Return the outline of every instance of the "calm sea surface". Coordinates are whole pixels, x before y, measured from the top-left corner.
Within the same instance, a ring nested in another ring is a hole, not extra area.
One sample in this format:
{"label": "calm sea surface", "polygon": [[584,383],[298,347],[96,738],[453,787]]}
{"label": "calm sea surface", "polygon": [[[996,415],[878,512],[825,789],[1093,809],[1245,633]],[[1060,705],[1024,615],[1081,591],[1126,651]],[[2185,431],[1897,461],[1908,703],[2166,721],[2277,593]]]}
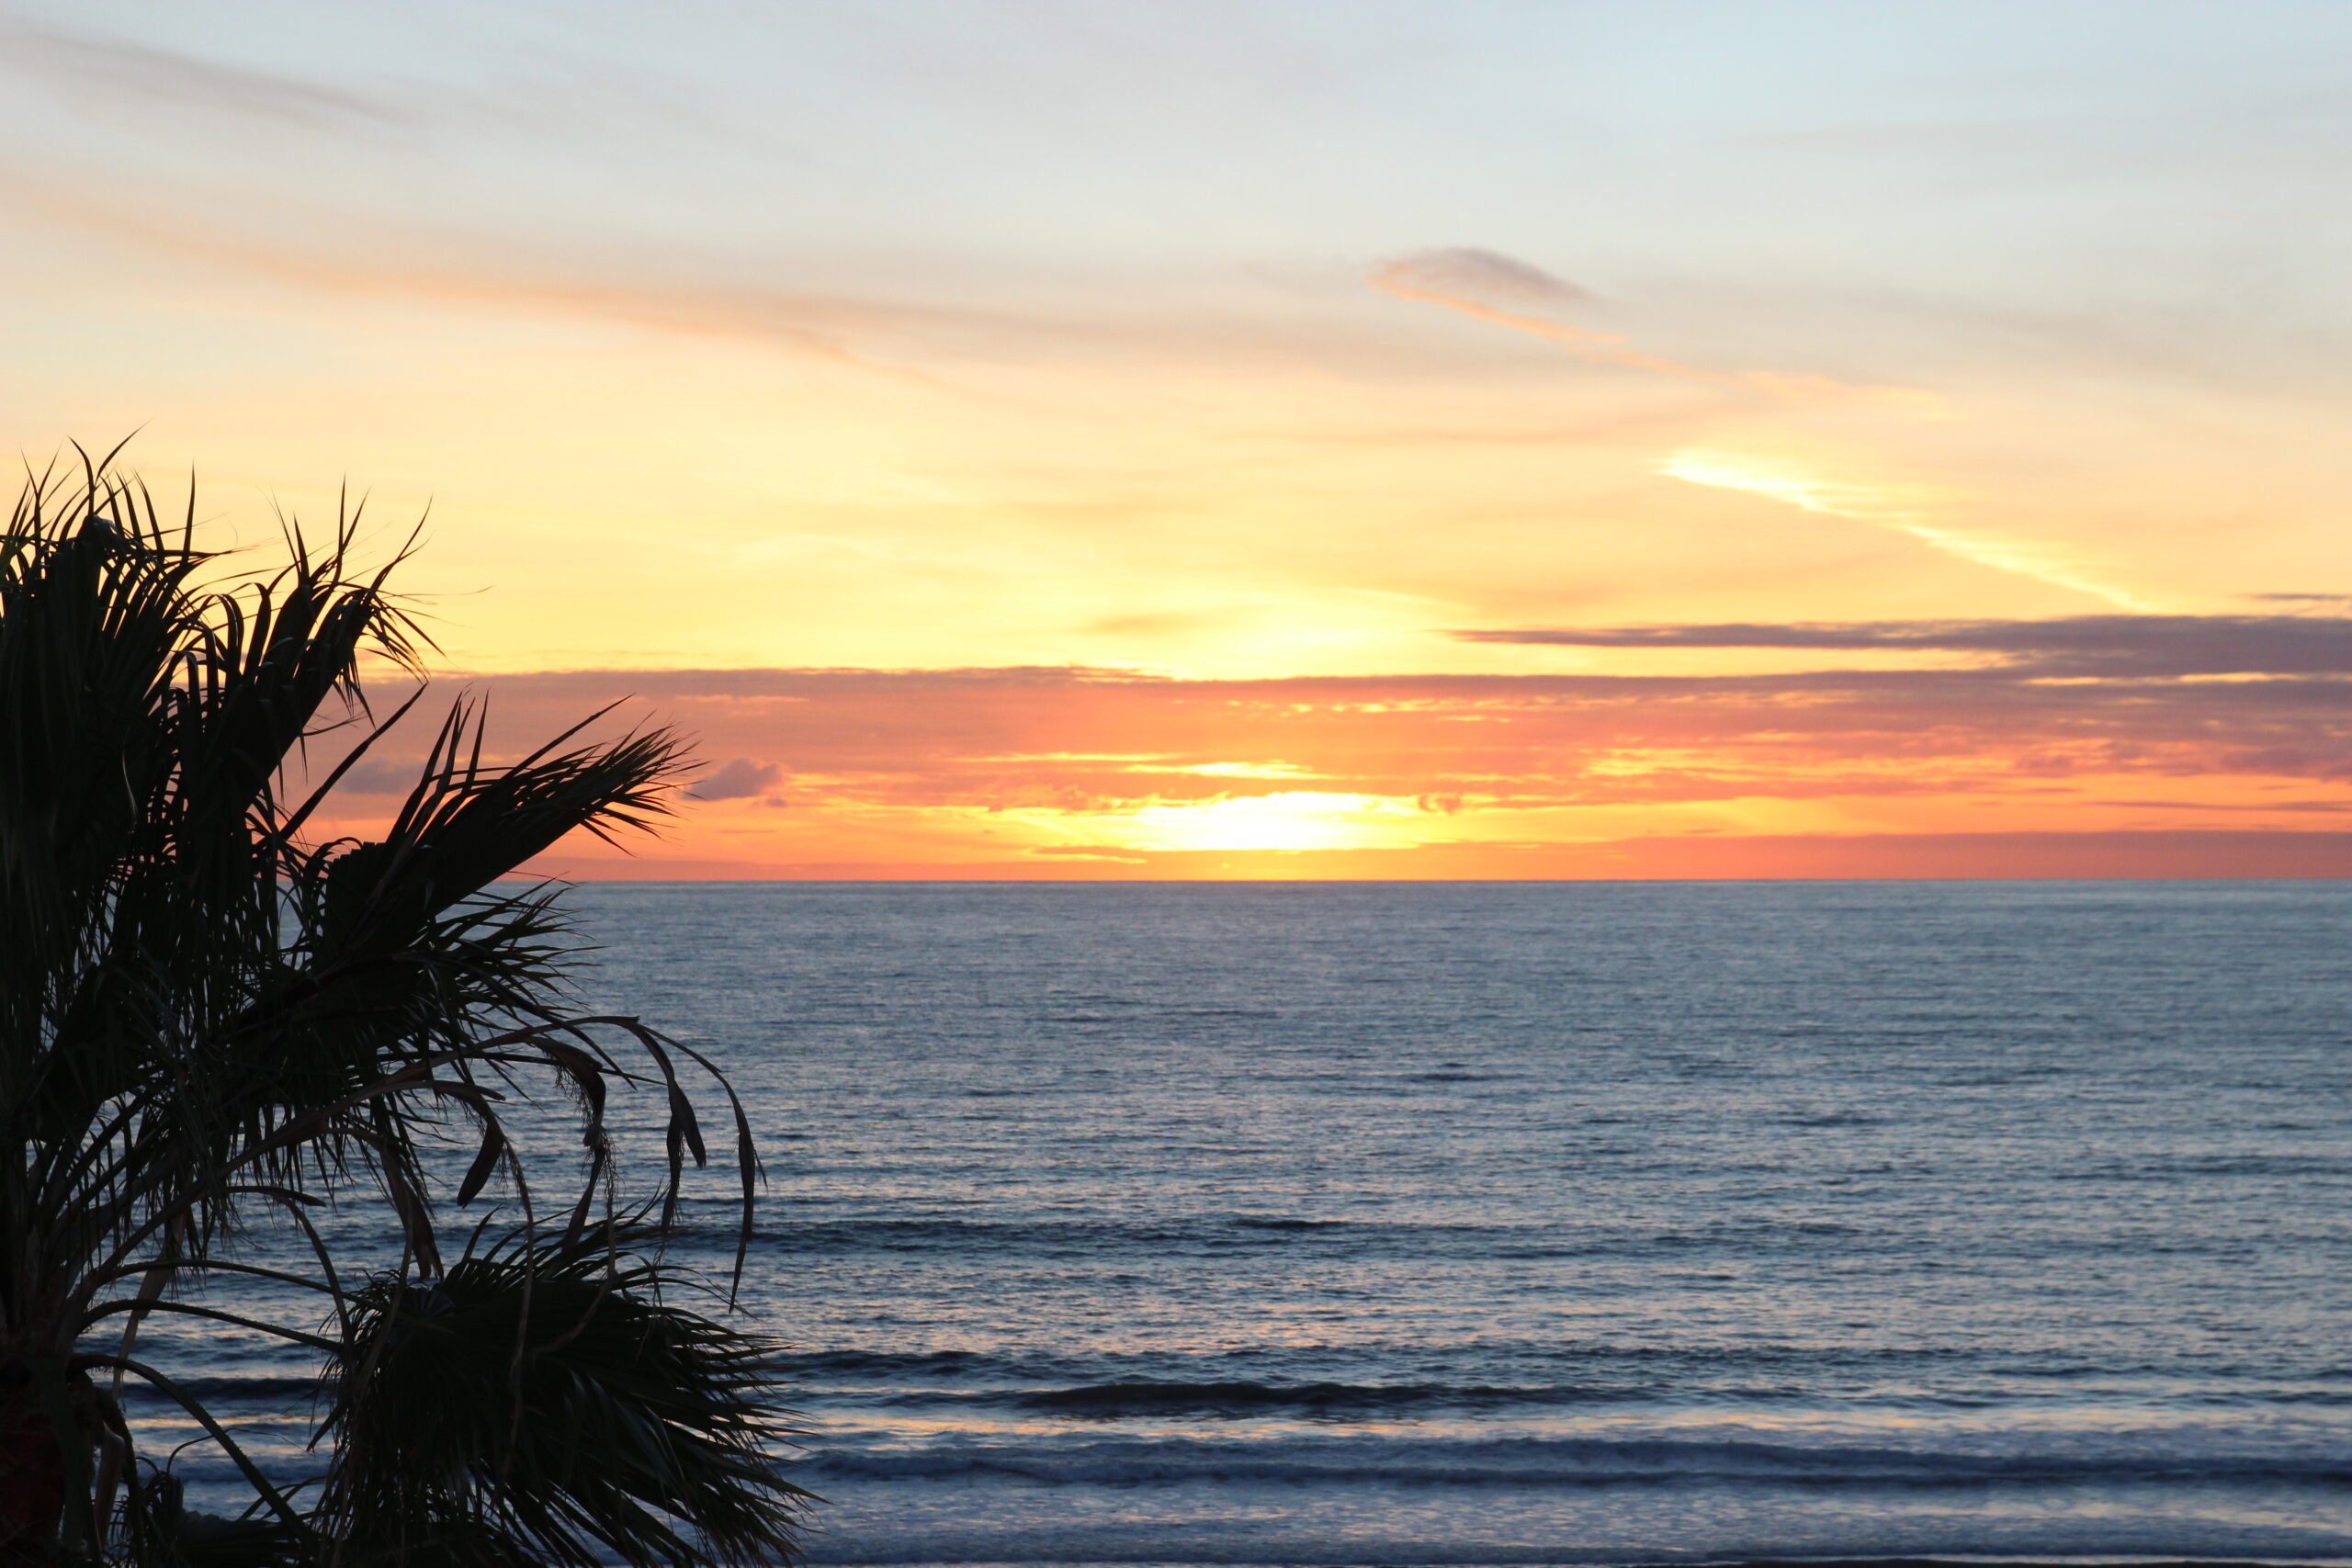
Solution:
{"label": "calm sea surface", "polygon": [[[602,957],[588,991],[669,1028],[722,1062],[749,1100],[770,1175],[743,1296],[792,1349],[808,1434],[800,1480],[830,1499],[815,1554],[825,1562],[1518,1562],[1938,1553],[2352,1559],[2352,896],[2341,884],[592,886],[571,898]],[[250,1339],[154,1341],[247,1415],[304,1367]],[[295,1471],[294,1428],[254,1423],[255,1441]]]}

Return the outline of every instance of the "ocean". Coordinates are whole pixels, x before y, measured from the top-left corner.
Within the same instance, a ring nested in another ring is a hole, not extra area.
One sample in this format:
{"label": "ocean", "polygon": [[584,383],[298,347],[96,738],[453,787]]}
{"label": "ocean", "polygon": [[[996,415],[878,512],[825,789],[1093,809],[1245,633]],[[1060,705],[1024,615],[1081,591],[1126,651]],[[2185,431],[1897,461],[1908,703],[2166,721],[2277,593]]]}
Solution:
{"label": "ocean", "polygon": [[[796,1478],[828,1499],[811,1549],[818,1562],[1534,1563],[1943,1555],[2352,1561],[2352,886],[2320,882],[1905,884],[596,885],[569,896],[598,955],[588,999],[642,1014],[723,1063],[749,1103],[767,1170],[741,1300],[784,1341],[806,1432]],[[277,1465],[300,1471],[300,1427],[264,1418],[305,1364],[253,1337],[160,1327],[147,1343],[207,1387]],[[695,1190],[707,1259],[722,1269],[733,1240],[716,1181]],[[141,1406],[150,1448],[179,1440],[170,1412]]]}

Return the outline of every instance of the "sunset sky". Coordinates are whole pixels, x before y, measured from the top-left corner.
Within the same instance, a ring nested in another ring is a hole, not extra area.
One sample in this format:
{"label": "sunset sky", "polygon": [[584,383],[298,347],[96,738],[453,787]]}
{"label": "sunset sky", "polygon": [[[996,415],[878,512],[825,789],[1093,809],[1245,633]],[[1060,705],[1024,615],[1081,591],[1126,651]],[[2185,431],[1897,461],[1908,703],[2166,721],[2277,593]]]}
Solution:
{"label": "sunset sky", "polygon": [[[2307,3],[1057,0],[342,6],[0,3],[0,433],[30,459],[138,432],[126,460],[170,491],[193,469],[217,539],[266,544],[274,506],[322,520],[348,479],[390,551],[429,506],[424,551],[405,571],[443,642],[446,689],[482,691],[514,742],[610,702],[694,733],[707,768],[663,840],[560,850],[546,869],[581,876],[1610,876],[2352,874],[2352,5]],[[362,829],[402,787],[399,751],[356,775],[342,822]]]}

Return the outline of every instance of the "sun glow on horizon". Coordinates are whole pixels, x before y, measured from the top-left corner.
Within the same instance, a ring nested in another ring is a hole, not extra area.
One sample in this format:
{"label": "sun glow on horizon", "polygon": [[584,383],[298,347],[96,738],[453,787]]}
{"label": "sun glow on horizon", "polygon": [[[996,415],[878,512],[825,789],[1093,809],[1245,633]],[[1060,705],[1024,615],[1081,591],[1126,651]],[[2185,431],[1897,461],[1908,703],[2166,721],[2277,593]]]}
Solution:
{"label": "sun glow on horizon", "polygon": [[1309,791],[1293,791],[1226,797],[1197,803],[1148,805],[1118,812],[1061,817],[1062,830],[1101,837],[1106,847],[1142,851],[1235,851],[1315,852],[1396,847],[1415,841],[1429,823],[1429,813],[1413,800],[1370,795]]}

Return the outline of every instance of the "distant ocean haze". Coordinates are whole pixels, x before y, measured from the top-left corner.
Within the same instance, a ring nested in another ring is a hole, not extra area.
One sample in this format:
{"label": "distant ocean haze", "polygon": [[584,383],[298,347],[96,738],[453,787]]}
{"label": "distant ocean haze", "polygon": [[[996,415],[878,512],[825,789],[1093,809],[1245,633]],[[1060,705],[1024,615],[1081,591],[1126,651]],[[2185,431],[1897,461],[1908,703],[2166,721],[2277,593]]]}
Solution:
{"label": "distant ocean haze", "polygon": [[[2345,958],[2352,891],[2330,883],[1014,885],[604,885],[570,895],[600,953],[590,999],[660,1021],[724,1065],[746,1097],[768,1168],[742,1298],[785,1340],[809,1428],[801,1479],[830,1500],[814,1554],[824,1562],[1506,1562],[1943,1553],[2352,1559],[2352,986]],[[167,1328],[152,1344],[256,1419],[309,1367],[252,1338]],[[713,1265],[732,1253],[716,1179],[695,1197]],[[271,1462],[300,1474],[298,1429],[253,1427]],[[178,1428],[161,1408],[144,1411],[151,1447]]]}

